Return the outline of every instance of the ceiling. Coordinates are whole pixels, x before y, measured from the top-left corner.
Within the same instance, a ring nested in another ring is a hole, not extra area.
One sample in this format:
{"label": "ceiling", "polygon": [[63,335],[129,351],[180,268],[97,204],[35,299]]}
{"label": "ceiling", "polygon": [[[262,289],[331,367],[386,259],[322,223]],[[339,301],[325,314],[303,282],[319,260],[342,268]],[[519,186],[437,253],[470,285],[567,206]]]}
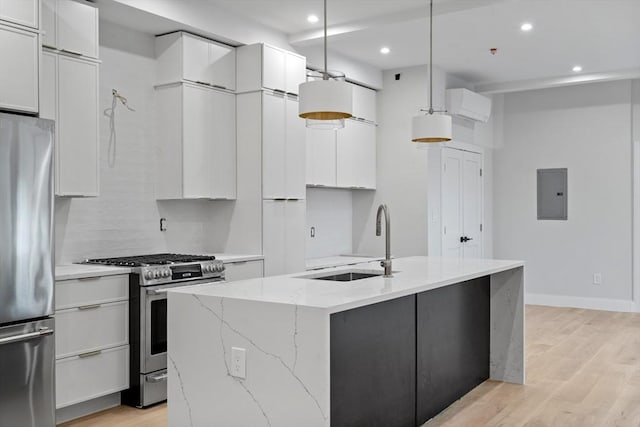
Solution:
{"label": "ceiling", "polygon": [[[498,83],[573,75],[572,66],[580,64],[584,73],[599,73],[640,68],[640,0],[434,0],[434,64],[472,83]],[[424,64],[428,62],[427,0],[328,0],[329,24],[329,49],[385,70]],[[202,0],[288,34],[292,46],[318,45],[322,43],[322,23],[310,24],[305,18],[313,12],[322,18],[322,0]],[[526,34],[519,27],[524,21],[533,24],[533,30]],[[378,51],[384,45],[392,50],[387,56]],[[490,54],[490,47],[498,49],[496,56]]]}

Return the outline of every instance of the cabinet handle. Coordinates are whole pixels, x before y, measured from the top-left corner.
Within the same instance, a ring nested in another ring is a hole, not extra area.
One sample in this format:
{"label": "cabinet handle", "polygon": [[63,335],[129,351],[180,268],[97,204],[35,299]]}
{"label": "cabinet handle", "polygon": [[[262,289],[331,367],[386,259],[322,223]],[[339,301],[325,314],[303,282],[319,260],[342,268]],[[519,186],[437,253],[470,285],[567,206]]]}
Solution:
{"label": "cabinet handle", "polygon": [[212,86],[211,83],[206,82],[202,81],[195,81],[195,83],[202,85],[204,85],[210,87]]}
{"label": "cabinet handle", "polygon": [[73,51],[65,49],[61,49],[61,53],[62,52],[72,55],[77,56],[83,56],[83,54],[78,52]]}
{"label": "cabinet handle", "polygon": [[93,277],[81,277],[76,280],[80,281],[88,281],[97,280],[101,279],[101,276],[97,276]]}
{"label": "cabinet handle", "polygon": [[210,85],[214,88],[225,90],[226,90],[228,89],[224,86],[213,84],[214,85]]}
{"label": "cabinet handle", "polygon": [[235,262],[231,262],[228,264],[239,265],[247,264],[250,261],[237,261]]}
{"label": "cabinet handle", "polygon": [[285,96],[286,94],[287,93],[283,90],[279,89],[273,89],[273,91],[274,95]]}
{"label": "cabinet handle", "polygon": [[287,95],[293,97],[298,98],[298,94],[296,93],[290,92],[286,92]]}
{"label": "cabinet handle", "polygon": [[102,353],[102,350],[99,350],[95,351],[84,353],[78,355],[79,358],[86,358],[94,356],[96,356]]}
{"label": "cabinet handle", "polygon": [[87,305],[78,307],[79,310],[91,310],[96,309],[101,307],[101,304],[93,304],[91,305]]}

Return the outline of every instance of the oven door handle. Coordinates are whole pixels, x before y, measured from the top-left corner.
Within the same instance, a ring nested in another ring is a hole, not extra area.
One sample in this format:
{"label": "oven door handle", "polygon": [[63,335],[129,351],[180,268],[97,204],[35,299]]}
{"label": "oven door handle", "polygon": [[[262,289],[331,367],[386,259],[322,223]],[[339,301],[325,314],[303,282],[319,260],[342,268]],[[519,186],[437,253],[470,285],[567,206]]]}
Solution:
{"label": "oven door handle", "polygon": [[164,289],[150,290],[146,290],[146,294],[149,295],[157,295],[166,294],[170,288],[166,288]]}

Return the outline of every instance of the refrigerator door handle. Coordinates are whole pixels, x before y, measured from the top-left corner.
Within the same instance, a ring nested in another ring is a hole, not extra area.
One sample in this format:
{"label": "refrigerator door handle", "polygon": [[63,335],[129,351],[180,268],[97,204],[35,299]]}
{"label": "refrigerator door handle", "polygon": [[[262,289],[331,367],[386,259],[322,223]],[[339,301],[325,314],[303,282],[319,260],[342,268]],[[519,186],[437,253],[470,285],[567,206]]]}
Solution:
{"label": "refrigerator door handle", "polygon": [[0,345],[4,345],[28,340],[44,336],[53,334],[54,330],[50,328],[44,327],[37,331],[8,337],[0,338]]}

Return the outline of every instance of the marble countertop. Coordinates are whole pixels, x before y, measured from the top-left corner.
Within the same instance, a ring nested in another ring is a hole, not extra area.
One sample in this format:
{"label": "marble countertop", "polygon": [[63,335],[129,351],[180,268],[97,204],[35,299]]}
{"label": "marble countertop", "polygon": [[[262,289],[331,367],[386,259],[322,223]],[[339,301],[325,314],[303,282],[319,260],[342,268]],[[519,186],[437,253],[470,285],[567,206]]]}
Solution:
{"label": "marble countertop", "polygon": [[306,262],[306,270],[313,270],[339,266],[358,264],[382,260],[384,257],[363,256],[351,255],[341,255],[337,256],[307,259]]}
{"label": "marble countertop", "polygon": [[129,274],[131,272],[131,268],[96,265],[72,264],[67,265],[55,265],[55,281],[105,276]]}
{"label": "marble countertop", "polygon": [[381,267],[366,263],[358,264],[354,266],[327,269],[320,272],[304,272],[288,275],[253,279],[220,284],[208,284],[171,290],[171,293],[191,294],[196,296],[211,297],[293,305],[321,309],[333,313],[417,293],[524,266],[524,261],[476,259],[458,259],[434,257],[408,257],[395,259],[393,263],[393,277],[387,278],[380,276],[349,282],[338,282],[312,279],[312,277],[333,272],[338,273],[355,269],[363,271],[382,271]]}

